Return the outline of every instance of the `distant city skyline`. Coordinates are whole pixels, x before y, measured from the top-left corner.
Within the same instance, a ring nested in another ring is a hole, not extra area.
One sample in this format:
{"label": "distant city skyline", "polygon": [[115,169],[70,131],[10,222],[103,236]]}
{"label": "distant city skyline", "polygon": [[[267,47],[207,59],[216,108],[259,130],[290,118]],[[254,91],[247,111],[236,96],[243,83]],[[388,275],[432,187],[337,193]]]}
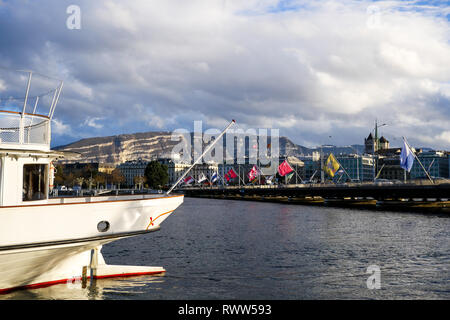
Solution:
{"label": "distant city skyline", "polygon": [[[387,125],[380,128],[379,136],[384,135],[394,147],[400,147],[404,135],[413,146],[450,150],[450,7],[445,1],[343,1],[266,0],[154,1],[56,1],[44,0],[33,2],[15,0],[0,2],[0,66],[13,69],[30,69],[65,81],[52,126],[52,146],[63,145],[85,138],[151,131],[173,131],[180,128],[193,130],[193,121],[202,120],[206,128],[222,128],[233,118],[240,128],[275,128],[296,144],[311,148],[328,144],[339,146],[362,144],[374,126],[376,120]],[[0,71],[0,106],[16,90]]]}

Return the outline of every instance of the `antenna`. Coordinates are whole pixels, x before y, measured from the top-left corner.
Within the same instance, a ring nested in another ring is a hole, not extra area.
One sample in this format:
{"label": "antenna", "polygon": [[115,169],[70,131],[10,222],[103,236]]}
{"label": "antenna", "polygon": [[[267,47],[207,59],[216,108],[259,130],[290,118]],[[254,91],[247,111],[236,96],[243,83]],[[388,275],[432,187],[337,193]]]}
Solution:
{"label": "antenna", "polygon": [[[58,102],[63,85],[63,81],[62,80],[60,85],[55,91],[54,101],[51,107],[49,114],[49,118],[52,119],[56,105]],[[57,91],[57,96],[56,94]],[[55,98],[56,95],[56,100]]]}
{"label": "antenna", "polygon": [[29,71],[29,75],[28,79],[26,92],[24,102],[22,113],[21,117],[22,115],[22,118],[25,112],[28,98],[28,97],[31,81],[32,75],[32,71]]}
{"label": "antenna", "polygon": [[226,132],[236,121],[232,120],[230,123],[214,141],[213,141],[197,159],[185,172],[177,181],[168,191],[166,194],[167,195],[178,185],[187,174],[203,157],[221,138]]}

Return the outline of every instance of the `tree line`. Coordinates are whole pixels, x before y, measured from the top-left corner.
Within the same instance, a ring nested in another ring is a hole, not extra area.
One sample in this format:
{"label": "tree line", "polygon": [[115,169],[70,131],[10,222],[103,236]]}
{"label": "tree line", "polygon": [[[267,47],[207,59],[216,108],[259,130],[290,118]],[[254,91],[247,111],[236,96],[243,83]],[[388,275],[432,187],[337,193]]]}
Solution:
{"label": "tree line", "polygon": [[[63,185],[69,187],[79,186],[86,189],[98,189],[101,187],[105,188],[109,185],[116,185],[120,190],[120,187],[126,185],[126,178],[119,168],[114,169],[111,173],[100,172],[96,166],[89,164],[84,165],[79,168],[69,168],[62,164],[55,164],[54,181],[54,185],[59,187]],[[168,167],[156,161],[151,161],[148,164],[143,175],[138,175],[134,177],[133,182],[139,189],[143,188],[162,189],[168,184]]]}
{"label": "tree line", "polygon": [[82,188],[91,189],[103,187],[106,188],[106,185],[114,184],[118,186],[118,188],[126,182],[125,176],[123,174],[118,168],[114,169],[111,173],[101,172],[94,166],[90,164],[74,169],[75,168],[68,169],[62,164],[55,165],[54,180],[54,185],[59,186],[64,185],[70,187],[79,186]]}

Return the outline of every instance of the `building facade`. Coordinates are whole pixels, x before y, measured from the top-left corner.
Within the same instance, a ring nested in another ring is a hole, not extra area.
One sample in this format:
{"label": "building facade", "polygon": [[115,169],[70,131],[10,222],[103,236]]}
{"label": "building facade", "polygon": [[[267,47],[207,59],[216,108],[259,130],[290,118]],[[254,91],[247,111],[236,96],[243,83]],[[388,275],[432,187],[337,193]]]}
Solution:
{"label": "building facade", "polygon": [[132,188],[135,184],[135,177],[140,176],[144,176],[145,172],[145,170],[149,162],[140,159],[138,160],[133,160],[127,161],[118,165],[117,168],[121,171],[124,176],[126,180],[126,185]]}
{"label": "building facade", "polygon": [[115,170],[116,166],[112,163],[99,163],[98,166],[98,171],[103,173],[110,174]]}
{"label": "building facade", "polygon": [[[425,169],[432,178],[449,178],[449,155],[441,151],[427,151],[421,153],[417,156],[420,161]],[[411,168],[410,177],[412,179],[427,179],[427,176],[424,170],[417,161],[414,161],[413,167]]]}
{"label": "building facade", "polygon": [[[160,158],[156,160],[162,164],[166,165],[168,169],[169,185],[174,184],[185,172],[192,164],[174,161],[170,158]],[[200,163],[195,165],[192,169],[186,176],[192,176],[196,182],[204,175],[207,177],[208,181],[210,180],[212,175],[216,172],[218,172],[218,167],[217,163],[213,162],[206,163]]]}
{"label": "building facade", "polygon": [[161,164],[166,165],[168,169],[169,185],[173,185],[184,173],[191,165],[191,164],[174,161],[170,158],[158,158],[157,161]]}
{"label": "building facade", "polygon": [[214,162],[210,162],[206,163],[200,163],[195,165],[189,175],[190,175],[194,178],[197,183],[201,177],[204,175],[208,180],[209,181],[214,173],[218,172],[218,164]]}
{"label": "building facade", "polygon": [[375,169],[374,165],[375,163],[375,157],[368,155],[362,155],[352,154],[350,155],[340,155],[336,156],[337,161],[338,161],[345,171],[342,178],[345,182],[349,179],[356,182],[362,182],[373,181],[374,177]]}
{"label": "building facade", "polygon": [[[400,167],[400,155],[401,149],[399,147],[396,152],[389,155],[381,156],[378,162],[378,166],[380,171],[379,179],[398,180],[402,181],[414,179],[428,179],[426,171],[431,178],[442,178],[446,179],[450,177],[450,163],[449,154],[441,151],[422,151],[421,149],[413,150],[417,157],[414,162],[410,172],[405,171],[404,169]],[[416,160],[419,159],[420,163]]]}

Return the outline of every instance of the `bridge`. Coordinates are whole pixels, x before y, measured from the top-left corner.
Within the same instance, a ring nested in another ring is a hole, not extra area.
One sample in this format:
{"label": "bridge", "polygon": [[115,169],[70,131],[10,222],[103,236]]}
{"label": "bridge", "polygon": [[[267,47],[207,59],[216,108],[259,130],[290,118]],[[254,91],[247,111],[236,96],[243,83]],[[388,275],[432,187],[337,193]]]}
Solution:
{"label": "bridge", "polygon": [[260,186],[226,186],[198,187],[186,187],[179,189],[188,197],[199,197],[242,200],[249,200],[292,203],[301,204],[370,208],[388,210],[427,210],[450,212],[450,183],[446,183],[396,184],[352,183],[339,185],[333,184],[320,184]]}

